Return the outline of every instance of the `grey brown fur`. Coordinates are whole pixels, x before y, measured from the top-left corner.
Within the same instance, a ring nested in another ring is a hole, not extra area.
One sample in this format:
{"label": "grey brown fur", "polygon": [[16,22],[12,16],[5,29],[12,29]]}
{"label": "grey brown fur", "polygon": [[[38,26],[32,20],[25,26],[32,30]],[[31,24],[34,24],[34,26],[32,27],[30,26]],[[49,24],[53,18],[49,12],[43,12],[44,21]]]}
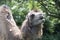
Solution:
{"label": "grey brown fur", "polygon": [[35,11],[34,10],[30,11],[27,15],[26,18],[22,24],[21,30],[24,40],[34,40],[41,39],[43,32],[43,27],[44,19],[45,15],[44,17],[45,14],[41,11]]}

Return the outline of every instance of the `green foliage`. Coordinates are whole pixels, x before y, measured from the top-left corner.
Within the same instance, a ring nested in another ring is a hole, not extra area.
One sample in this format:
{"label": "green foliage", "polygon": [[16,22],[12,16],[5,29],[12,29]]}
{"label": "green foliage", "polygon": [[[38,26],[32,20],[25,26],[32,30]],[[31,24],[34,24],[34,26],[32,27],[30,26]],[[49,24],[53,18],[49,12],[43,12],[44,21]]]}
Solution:
{"label": "green foliage", "polygon": [[58,32],[57,34],[53,34],[51,35],[47,34],[43,36],[42,40],[60,40],[60,33]]}
{"label": "green foliage", "polygon": [[[60,28],[59,30],[60,26],[60,0],[0,0],[0,5],[4,4],[8,4],[6,5],[10,6],[11,9],[13,13],[13,16],[18,26],[19,25],[20,26],[24,20],[26,16],[26,14],[30,11],[28,10],[36,9],[40,9],[44,12],[46,13],[46,20],[44,24],[44,34],[42,40],[60,40],[59,36],[60,38],[59,32],[60,34]],[[53,36],[53,34],[54,34],[54,35]]]}

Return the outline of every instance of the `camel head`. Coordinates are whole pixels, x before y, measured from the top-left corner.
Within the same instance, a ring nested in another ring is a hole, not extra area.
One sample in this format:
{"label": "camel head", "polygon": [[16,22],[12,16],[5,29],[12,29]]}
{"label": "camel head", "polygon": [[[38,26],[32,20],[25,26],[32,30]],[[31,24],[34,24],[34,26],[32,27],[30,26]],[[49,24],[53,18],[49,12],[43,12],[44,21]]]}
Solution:
{"label": "camel head", "polygon": [[30,11],[26,17],[26,19],[28,19],[31,24],[34,25],[38,25],[42,23],[44,23],[45,19],[45,13],[41,12],[43,11],[40,11],[36,10],[38,11],[33,10],[31,11]]}
{"label": "camel head", "polygon": [[0,14],[4,17],[10,19],[11,12],[10,8],[6,5],[1,5],[0,8]]}

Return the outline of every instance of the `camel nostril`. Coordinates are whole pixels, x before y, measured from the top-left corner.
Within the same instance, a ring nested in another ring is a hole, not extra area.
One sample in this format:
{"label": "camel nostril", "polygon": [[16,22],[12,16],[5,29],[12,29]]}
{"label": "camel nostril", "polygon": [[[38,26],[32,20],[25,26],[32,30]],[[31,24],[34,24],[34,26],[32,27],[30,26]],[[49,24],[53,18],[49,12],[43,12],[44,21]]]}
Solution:
{"label": "camel nostril", "polygon": [[40,19],[43,19],[43,16],[40,16]]}

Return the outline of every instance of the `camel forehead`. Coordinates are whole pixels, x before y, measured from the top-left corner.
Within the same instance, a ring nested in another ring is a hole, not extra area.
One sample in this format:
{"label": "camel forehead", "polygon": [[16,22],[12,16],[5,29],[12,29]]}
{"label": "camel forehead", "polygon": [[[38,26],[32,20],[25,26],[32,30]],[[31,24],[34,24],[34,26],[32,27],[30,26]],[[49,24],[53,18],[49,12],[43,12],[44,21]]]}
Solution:
{"label": "camel forehead", "polygon": [[29,15],[33,14],[38,16],[39,15],[45,16],[44,15],[46,14],[41,11],[37,12],[33,11],[31,11],[27,14]]}
{"label": "camel forehead", "polygon": [[6,5],[1,5],[0,7],[8,9],[10,8]]}
{"label": "camel forehead", "polygon": [[10,9],[7,5],[1,5],[0,7],[1,11],[6,12]]}

